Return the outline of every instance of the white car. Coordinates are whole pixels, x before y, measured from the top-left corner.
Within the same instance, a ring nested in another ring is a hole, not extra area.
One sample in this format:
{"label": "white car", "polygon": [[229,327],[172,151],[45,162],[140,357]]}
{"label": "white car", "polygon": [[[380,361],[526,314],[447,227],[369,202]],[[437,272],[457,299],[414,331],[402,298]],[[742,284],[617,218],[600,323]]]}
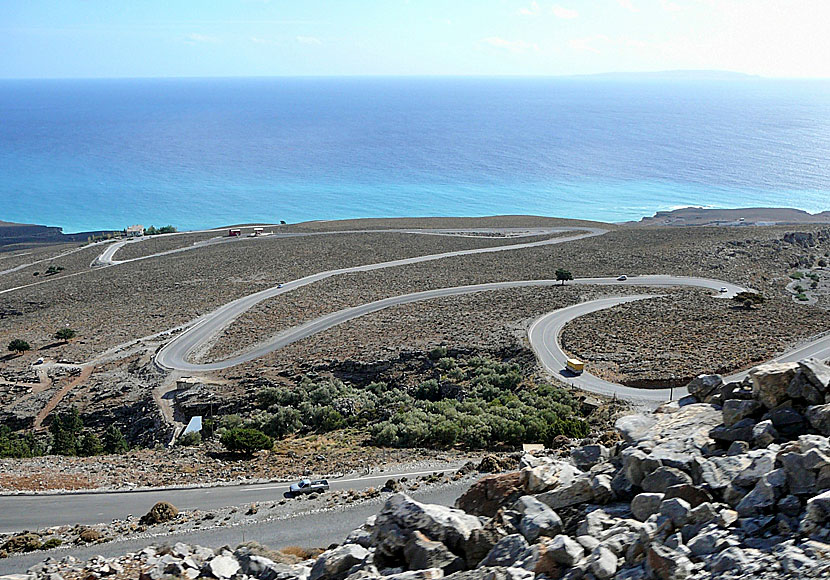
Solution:
{"label": "white car", "polygon": [[726,287],[721,287],[719,290],[720,293],[726,293],[728,292],[728,288]]}
{"label": "white car", "polygon": [[616,279],[619,281],[623,281],[627,280],[627,276],[625,275],[621,275]]}

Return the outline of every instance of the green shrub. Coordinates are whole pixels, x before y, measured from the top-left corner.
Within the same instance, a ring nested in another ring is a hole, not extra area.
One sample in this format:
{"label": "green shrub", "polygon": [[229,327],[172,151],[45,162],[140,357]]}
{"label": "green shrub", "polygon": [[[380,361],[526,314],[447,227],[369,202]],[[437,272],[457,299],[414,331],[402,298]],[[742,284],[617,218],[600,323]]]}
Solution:
{"label": "green shrub", "polygon": [[47,540],[42,544],[41,549],[47,550],[59,547],[64,542],[59,538],[54,537]]}
{"label": "green shrub", "polygon": [[800,301],[808,301],[809,299],[807,295],[802,292],[796,295],[796,299]]}
{"label": "green shrub", "polygon": [[201,445],[202,441],[202,434],[198,431],[193,431],[180,436],[176,442],[176,445],[183,446],[197,446]]}
{"label": "green shrub", "polygon": [[441,359],[447,357],[448,351],[446,347],[440,346],[442,347],[437,347],[430,351],[429,355],[428,355],[431,360],[436,361]]}
{"label": "green shrub", "polygon": [[113,454],[126,453],[129,449],[129,445],[121,431],[114,425],[110,425],[104,434],[103,441],[103,448],[106,453]]}
{"label": "green shrub", "polygon": [[799,271],[795,271],[795,272],[789,274],[789,277],[793,279],[798,280],[802,279],[805,275],[803,273]]}
{"label": "green shrub", "polygon": [[236,427],[226,431],[221,437],[220,441],[223,446],[230,451],[243,454],[249,455],[261,450],[267,450],[273,448],[273,440],[262,432],[255,429],[240,427]]}

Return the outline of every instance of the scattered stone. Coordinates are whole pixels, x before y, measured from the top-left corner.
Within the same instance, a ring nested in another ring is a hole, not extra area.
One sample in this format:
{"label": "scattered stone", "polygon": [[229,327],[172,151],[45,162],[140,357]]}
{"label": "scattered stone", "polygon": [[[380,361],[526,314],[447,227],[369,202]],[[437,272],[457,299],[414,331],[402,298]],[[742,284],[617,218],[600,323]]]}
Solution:
{"label": "scattered stone", "polygon": [[534,543],[541,536],[553,537],[562,531],[562,520],[551,508],[537,499],[533,496],[521,496],[514,505],[513,509],[523,515],[519,523],[519,529],[528,542]]}
{"label": "scattered stone", "polygon": [[167,522],[174,519],[178,516],[178,509],[170,503],[165,501],[161,501],[156,503],[147,514],[146,514],[140,519],[140,523],[146,525],[153,525]]}
{"label": "scattered stone", "polygon": [[[309,580],[319,580],[325,578],[332,578],[342,574],[350,569],[354,566],[363,562],[369,557],[369,551],[361,546],[354,544],[345,544],[331,550],[328,550],[319,556],[312,567]],[[219,558],[215,558],[211,563],[211,571],[213,563]],[[216,576],[219,578],[225,578],[230,576]]]}
{"label": "scattered stone", "polygon": [[630,508],[634,517],[640,521],[645,521],[652,515],[658,512],[665,495],[662,493],[642,493],[635,496],[631,502]]}

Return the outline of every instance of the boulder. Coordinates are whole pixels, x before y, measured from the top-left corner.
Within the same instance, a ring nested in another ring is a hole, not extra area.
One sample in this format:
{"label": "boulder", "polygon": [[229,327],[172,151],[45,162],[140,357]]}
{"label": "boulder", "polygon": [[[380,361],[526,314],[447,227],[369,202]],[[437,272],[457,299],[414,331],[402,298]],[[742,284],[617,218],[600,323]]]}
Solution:
{"label": "boulder", "polygon": [[147,514],[146,514],[140,519],[140,523],[144,525],[153,525],[166,522],[176,518],[178,515],[178,509],[170,503],[165,501],[161,501],[156,503]]}
{"label": "boulder", "polygon": [[525,538],[519,534],[512,534],[501,539],[480,563],[478,567],[503,566],[509,567],[524,557],[529,549],[529,545]]}
{"label": "boulder", "polygon": [[409,570],[419,570],[439,568],[448,574],[465,569],[464,561],[459,557],[453,554],[440,542],[432,541],[419,531],[415,531],[411,536],[404,549],[404,557]]}
{"label": "boulder", "polygon": [[568,567],[575,565],[584,556],[584,548],[577,542],[568,536],[560,534],[549,540],[544,541],[543,545],[544,547],[542,558],[549,558],[558,564]]}
{"label": "boulder", "polygon": [[520,473],[520,482],[526,493],[535,494],[556,488],[570,485],[583,473],[569,462],[545,457],[544,460],[534,467],[523,469]]}
{"label": "boulder", "polygon": [[650,434],[652,427],[657,423],[657,419],[651,415],[645,415],[638,414],[620,417],[615,423],[615,428],[622,436],[625,441],[629,443],[635,443],[646,437]]}
{"label": "boulder", "polygon": [[521,495],[521,474],[515,472],[503,474],[486,476],[476,482],[463,494],[456,500],[456,507],[469,514],[481,515],[491,517],[496,513],[501,506],[509,504]]}
{"label": "boulder", "polygon": [[728,427],[725,425],[718,425],[709,432],[710,437],[718,441],[726,443],[731,443],[737,441],[751,441],[753,430],[755,423],[751,418],[745,418],[740,420]]}
{"label": "boulder", "polygon": [[719,375],[708,375],[702,374],[693,379],[687,386],[687,390],[689,394],[695,397],[702,402],[707,402],[707,399],[719,393],[723,384],[723,378]]}
{"label": "boulder", "polygon": [[830,391],[830,366],[827,365],[813,359],[809,359],[798,362],[802,374],[822,393],[826,393]]}
{"label": "boulder", "polygon": [[628,480],[635,486],[639,487],[643,479],[657,468],[662,466],[661,462],[643,451],[635,447],[629,447],[622,452],[622,470]]}
{"label": "boulder", "polygon": [[752,430],[751,443],[757,448],[766,448],[780,437],[773,425],[771,420],[767,419],[757,423]]}
{"label": "boulder", "polygon": [[727,488],[738,475],[751,465],[751,459],[745,455],[739,456],[723,456],[719,457],[715,456],[706,458],[698,458],[694,469],[695,480],[700,485],[710,490],[719,490]]}
{"label": "boulder", "polygon": [[787,389],[799,367],[798,363],[767,363],[754,368],[748,373],[753,383],[753,397],[769,409],[774,408],[787,399]]}
{"label": "boulder", "polygon": [[692,484],[692,478],[684,472],[674,468],[664,466],[656,469],[642,480],[641,485],[642,489],[647,492],[652,492],[665,493],[666,489],[674,485],[687,484]]}
{"label": "boulder", "polygon": [[720,573],[730,571],[734,577],[740,578],[743,570],[748,562],[748,558],[741,549],[735,546],[732,546],[725,549],[712,559],[707,561],[710,570],[715,573]]}
{"label": "boulder", "polygon": [[807,502],[804,516],[801,521],[800,526],[801,532],[809,535],[813,533],[821,527],[827,524],[830,519],[830,490],[811,498]]}
{"label": "boulder", "polygon": [[501,510],[481,528],[472,530],[468,539],[464,542],[463,553],[468,567],[473,568],[486,556],[499,540],[508,535],[519,533],[515,519]]}
{"label": "boulder", "polygon": [[218,579],[222,580],[230,578],[236,574],[240,570],[241,566],[233,556],[226,553],[215,557],[208,563],[208,568],[213,576]]}
{"label": "boulder", "polygon": [[684,484],[667,487],[664,499],[679,498],[687,502],[693,508],[705,503],[714,501],[712,495],[707,491],[697,486]]}
{"label": "boulder", "polygon": [[776,458],[775,451],[763,449],[748,455],[751,457],[751,464],[739,472],[733,479],[733,483],[740,486],[752,486],[764,475],[774,469]]}
{"label": "boulder", "polygon": [[610,550],[603,546],[598,546],[592,552],[588,559],[589,568],[595,577],[601,580],[606,580],[614,577],[617,571],[617,556]]}
{"label": "boulder", "polygon": [[609,450],[605,446],[597,444],[593,444],[575,448],[571,452],[571,458],[577,468],[584,471],[599,463],[606,461],[609,456]]}
{"label": "boulder", "polygon": [[664,493],[642,493],[635,496],[631,501],[630,508],[633,515],[638,521],[645,521],[652,515],[658,512],[664,497]]}
{"label": "boulder", "polygon": [[800,369],[790,383],[787,389],[787,395],[791,398],[803,401],[812,405],[824,403],[824,393],[811,382],[806,374]]}
{"label": "boulder", "polygon": [[797,411],[791,407],[786,406],[771,410],[768,417],[772,422],[777,432],[785,439],[795,439],[806,432],[806,428],[807,424],[804,417]]}
{"label": "boulder", "polygon": [[691,574],[693,566],[690,560],[685,556],[679,552],[663,545],[654,543],[648,547],[646,554],[646,562],[645,567],[649,576],[660,580],[682,580],[686,578]]}
{"label": "boulder", "polygon": [[521,496],[514,505],[512,509],[523,515],[518,525],[519,529],[529,543],[533,543],[541,536],[553,537],[562,531],[562,520],[550,507],[532,496]]}
{"label": "boulder", "polygon": [[806,417],[812,427],[822,435],[826,437],[830,437],[830,404],[826,404],[822,405],[816,405],[808,407],[806,411]]}
{"label": "boulder", "polygon": [[805,456],[794,452],[779,453],[777,458],[786,474],[786,479],[791,493],[798,495],[810,495],[815,492],[816,484],[816,474],[805,465]]}
{"label": "boulder", "polygon": [[[549,491],[536,495],[537,499],[555,510],[591,501],[594,499],[594,486],[591,477],[586,474],[582,474],[566,485],[561,485]],[[608,483],[610,489],[610,480]]]}
{"label": "boulder", "polygon": [[763,475],[756,483],[752,490],[740,500],[735,509],[741,517],[751,517],[758,516],[771,509],[777,500],[775,488],[768,479],[768,475]]}
{"label": "boulder", "polygon": [[678,498],[670,498],[661,502],[659,509],[659,514],[670,519],[673,525],[677,528],[681,527],[687,523],[690,519],[691,507],[685,500]]}
{"label": "boulder", "polygon": [[758,412],[762,407],[761,403],[755,400],[748,400],[732,399],[724,402],[722,409],[724,426],[731,427],[741,420],[751,416]]}
{"label": "boulder", "polygon": [[413,531],[419,531],[425,534],[432,540],[441,542],[457,555],[461,553],[465,542],[470,536],[473,530],[482,528],[482,523],[477,517],[458,510],[439,505],[420,503],[401,493],[389,497],[381,511],[376,518],[372,541],[380,555],[395,558],[400,556]]}

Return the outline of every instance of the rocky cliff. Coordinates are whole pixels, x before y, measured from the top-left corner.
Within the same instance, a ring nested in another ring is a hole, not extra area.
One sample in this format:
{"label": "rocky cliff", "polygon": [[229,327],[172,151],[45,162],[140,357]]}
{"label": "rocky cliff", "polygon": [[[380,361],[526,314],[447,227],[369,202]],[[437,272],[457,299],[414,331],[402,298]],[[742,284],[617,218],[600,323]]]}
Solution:
{"label": "rocky cliff", "polygon": [[182,545],[162,553],[152,549],[114,561],[47,563],[30,570],[30,577],[50,577],[70,570],[75,577],[117,575],[126,568],[146,580],[159,580],[167,575],[188,577],[331,580],[412,579],[604,579],[827,578],[830,572],[830,367],[815,361],[757,366],[745,381],[725,384],[719,375],[700,375],[689,385],[690,397],[661,407],[654,414],[625,416],[616,423],[623,440],[612,448],[591,442],[554,455],[524,455],[519,471],[486,477],[470,487],[453,508],[419,503],[404,494],[393,494],[378,513],[338,545],[311,559],[291,564],[275,562],[244,547],[216,551]]}

